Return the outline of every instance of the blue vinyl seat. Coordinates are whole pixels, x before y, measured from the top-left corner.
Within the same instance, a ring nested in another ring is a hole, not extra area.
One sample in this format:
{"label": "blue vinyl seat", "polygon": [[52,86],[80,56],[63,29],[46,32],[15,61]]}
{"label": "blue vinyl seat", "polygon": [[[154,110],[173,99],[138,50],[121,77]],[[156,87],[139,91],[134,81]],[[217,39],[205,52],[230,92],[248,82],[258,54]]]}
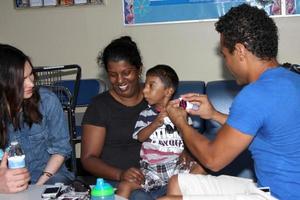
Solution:
{"label": "blue vinyl seat", "polygon": [[[75,117],[76,123],[75,131],[76,129],[76,134],[73,139],[80,139],[81,135],[81,122],[84,112],[85,111],[79,111],[80,106],[81,108],[87,107],[90,103],[93,97],[106,90],[107,89],[106,85],[103,80],[95,79],[81,79],[80,81],[77,99],[76,104]],[[60,84],[68,88],[72,93],[74,90],[74,81],[72,80],[62,80]]]}
{"label": "blue vinyl seat", "polygon": [[[237,94],[243,87],[238,85],[234,80],[221,80],[219,81],[212,81],[207,83],[206,88],[206,93],[210,101],[215,108],[219,111],[223,113],[227,114],[229,113],[229,109],[232,103],[234,98]],[[253,160],[249,151],[245,149],[245,151],[241,153],[238,157],[222,170],[216,173],[211,172],[216,175],[226,174],[227,175],[249,178],[256,180],[254,169],[254,165]],[[205,120],[205,130],[204,135],[211,139],[215,138],[217,132],[221,126],[220,124],[215,121],[211,120]]]}
{"label": "blue vinyl seat", "polygon": [[[91,102],[92,98],[106,90],[107,90],[106,83],[105,85],[104,81],[97,79],[82,79],[80,83],[79,92],[76,107],[78,108],[83,107],[87,107]],[[79,138],[77,137],[81,138],[81,123],[84,112],[76,112],[76,137]]]}

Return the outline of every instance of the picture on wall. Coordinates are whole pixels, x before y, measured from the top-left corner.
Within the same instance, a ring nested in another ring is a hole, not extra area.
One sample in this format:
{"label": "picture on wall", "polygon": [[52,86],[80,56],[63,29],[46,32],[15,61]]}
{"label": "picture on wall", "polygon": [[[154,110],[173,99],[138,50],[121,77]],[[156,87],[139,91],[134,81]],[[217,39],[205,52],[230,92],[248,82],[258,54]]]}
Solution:
{"label": "picture on wall", "polygon": [[53,7],[67,6],[80,5],[104,5],[104,0],[14,0],[15,8],[30,8],[34,7],[39,8],[52,6]]}
{"label": "picture on wall", "polygon": [[125,25],[153,24],[160,23],[172,23],[208,20],[214,20],[225,14],[231,7],[246,3],[263,9],[271,16],[292,16],[300,14],[300,0],[123,0],[123,16]]}

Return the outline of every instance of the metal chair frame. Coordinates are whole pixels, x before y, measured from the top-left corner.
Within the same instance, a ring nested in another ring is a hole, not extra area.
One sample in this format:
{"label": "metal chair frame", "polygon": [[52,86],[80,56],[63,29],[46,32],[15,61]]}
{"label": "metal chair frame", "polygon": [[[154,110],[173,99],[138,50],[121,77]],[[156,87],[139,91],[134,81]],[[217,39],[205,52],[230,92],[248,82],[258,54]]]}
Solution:
{"label": "metal chair frame", "polygon": [[[81,66],[74,64],[70,65],[54,66],[42,66],[34,67],[33,71],[37,76],[36,82],[36,86],[43,87],[47,88],[56,94],[61,103],[64,110],[67,114],[68,124],[69,129],[70,141],[72,147],[71,164],[71,170],[77,175],[76,157],[75,152],[75,147],[76,141],[74,140],[76,135],[75,111],[76,107],[78,94],[80,84],[81,76]],[[69,88],[64,85],[64,80],[74,80],[74,88]]]}

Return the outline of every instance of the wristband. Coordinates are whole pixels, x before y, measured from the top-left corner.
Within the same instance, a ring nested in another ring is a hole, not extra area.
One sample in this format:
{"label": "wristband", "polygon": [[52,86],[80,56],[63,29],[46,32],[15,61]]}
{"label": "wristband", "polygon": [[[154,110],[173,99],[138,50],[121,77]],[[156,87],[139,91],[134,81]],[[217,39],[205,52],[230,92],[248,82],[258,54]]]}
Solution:
{"label": "wristband", "polygon": [[43,175],[45,175],[50,178],[51,176],[52,178],[53,174],[49,172],[45,171],[43,171]]}

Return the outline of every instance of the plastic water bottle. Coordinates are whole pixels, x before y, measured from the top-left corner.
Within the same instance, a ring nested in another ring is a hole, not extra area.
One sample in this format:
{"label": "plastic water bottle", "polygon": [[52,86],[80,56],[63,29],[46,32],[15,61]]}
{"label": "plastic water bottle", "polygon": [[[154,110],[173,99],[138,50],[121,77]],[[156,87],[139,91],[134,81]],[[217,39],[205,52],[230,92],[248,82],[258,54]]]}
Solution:
{"label": "plastic water bottle", "polygon": [[108,183],[103,180],[103,178],[97,178],[97,180],[96,185],[92,188],[91,195],[91,200],[115,200],[114,193],[114,188]]}
{"label": "plastic water bottle", "polygon": [[9,147],[8,156],[8,167],[12,169],[21,168],[25,167],[25,154],[24,154],[22,149],[20,145],[17,141],[12,141]]}
{"label": "plastic water bottle", "polygon": [[2,149],[0,149],[0,163],[4,155],[4,153]]}

